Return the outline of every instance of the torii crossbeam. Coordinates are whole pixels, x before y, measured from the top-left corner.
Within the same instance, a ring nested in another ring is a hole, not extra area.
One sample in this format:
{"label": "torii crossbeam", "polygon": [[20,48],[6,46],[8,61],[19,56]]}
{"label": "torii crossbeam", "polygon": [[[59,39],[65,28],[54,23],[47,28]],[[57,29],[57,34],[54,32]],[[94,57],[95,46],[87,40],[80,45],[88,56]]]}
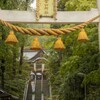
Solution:
{"label": "torii crossbeam", "polygon": [[[45,23],[46,25],[46,23],[50,24],[52,23],[56,24],[60,23],[62,24],[77,23],[81,23],[86,21],[98,15],[99,15],[99,13],[98,9],[91,9],[91,11],[58,11],[57,14],[57,20],[55,20],[52,18],[40,18],[39,21],[36,21],[36,18],[35,11],[32,12],[28,11],[16,11],[4,10],[0,10],[0,19],[1,19],[8,22],[15,23],[32,23],[41,24]],[[99,22],[98,18],[97,20],[93,21],[95,22]]]}
{"label": "torii crossbeam", "polygon": [[[36,21],[36,13],[34,10],[33,12],[27,11],[18,11],[4,10],[0,10],[0,19],[1,19],[8,22],[13,23],[31,23],[42,24],[44,23],[47,24],[45,23],[52,24],[50,23],[59,24],[57,23],[61,24],[59,23],[64,24],[68,24],[72,23],[75,24],[82,23],[100,14],[100,0],[97,0],[97,9],[92,9],[89,11],[58,11],[57,14],[57,20],[55,20],[51,18],[40,18],[39,21]],[[98,19],[92,22],[98,23],[99,40],[99,51],[100,49],[100,19]]]}

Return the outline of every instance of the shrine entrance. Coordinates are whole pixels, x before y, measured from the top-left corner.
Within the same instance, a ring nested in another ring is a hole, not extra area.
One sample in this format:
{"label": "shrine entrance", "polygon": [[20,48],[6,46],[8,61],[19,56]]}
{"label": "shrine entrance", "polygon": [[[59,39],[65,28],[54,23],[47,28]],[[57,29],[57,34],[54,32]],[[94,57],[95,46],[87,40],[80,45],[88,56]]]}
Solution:
{"label": "shrine entrance", "polygon": [[[16,11],[4,10],[0,10],[0,24],[1,24],[7,27],[12,30],[9,35],[5,42],[9,44],[14,44],[18,43],[18,41],[13,31],[19,32],[23,34],[27,34],[33,36],[41,36],[45,35],[46,36],[50,36],[52,35],[58,37],[61,35],[63,35],[74,31],[82,29],[82,31],[80,36],[78,39],[83,41],[88,39],[87,34],[86,36],[85,31],[83,28],[90,23],[98,23],[99,43],[99,51],[100,49],[100,19],[99,21],[100,13],[100,0],[97,0],[97,9],[92,9],[89,11],[71,11],[73,12],[68,11],[62,12],[64,11],[57,11],[57,0],[52,0],[44,1],[46,0],[41,1],[37,0],[37,7],[36,11],[31,12],[29,11]],[[29,81],[27,82],[26,83],[25,91],[23,100],[47,100],[47,98],[43,95],[49,95],[48,100],[53,100],[52,97],[51,86],[48,86],[48,82],[49,83],[45,77],[45,72],[49,69],[44,68],[44,67],[43,63],[40,67],[37,63],[37,67],[35,62],[37,61],[37,60],[36,58],[34,62],[33,60],[33,67]],[[76,26],[69,28],[53,29],[49,29],[45,28],[45,29],[26,28],[13,25],[13,23],[24,23],[29,24],[27,23],[44,24],[77,24]],[[40,50],[42,49],[37,38],[34,40],[31,47],[29,48],[32,50]],[[53,47],[57,50],[61,50],[65,48],[65,47],[62,41],[61,40],[59,37],[55,44],[55,47]],[[43,9],[39,8],[42,7]],[[85,35],[81,34],[84,33]],[[42,59],[38,59],[39,60],[41,60]],[[31,60],[32,62],[32,59]]]}

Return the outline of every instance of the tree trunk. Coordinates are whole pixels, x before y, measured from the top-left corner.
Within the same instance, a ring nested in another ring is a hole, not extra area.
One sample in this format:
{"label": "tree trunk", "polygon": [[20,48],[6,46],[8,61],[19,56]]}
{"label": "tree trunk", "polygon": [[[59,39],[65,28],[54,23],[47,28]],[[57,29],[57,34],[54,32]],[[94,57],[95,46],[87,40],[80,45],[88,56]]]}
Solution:
{"label": "tree trunk", "polygon": [[21,48],[20,52],[20,56],[19,67],[19,74],[23,73],[22,72],[22,68],[23,60],[23,55],[24,45],[22,45]]}
{"label": "tree trunk", "polygon": [[[3,90],[4,88],[4,78],[5,66],[5,60],[3,56],[1,59],[1,86]],[[5,39],[5,36],[6,35],[2,34],[2,43]]]}
{"label": "tree trunk", "polygon": [[14,78],[16,74],[16,52],[13,47],[13,62],[12,71]]}
{"label": "tree trunk", "polygon": [[58,57],[58,66],[60,67],[61,66],[62,58],[62,51],[60,49],[58,52],[59,59]]}
{"label": "tree trunk", "polygon": [[5,60],[3,58],[1,61],[1,86],[3,90],[4,88],[4,76],[5,68],[5,64],[4,66]]}

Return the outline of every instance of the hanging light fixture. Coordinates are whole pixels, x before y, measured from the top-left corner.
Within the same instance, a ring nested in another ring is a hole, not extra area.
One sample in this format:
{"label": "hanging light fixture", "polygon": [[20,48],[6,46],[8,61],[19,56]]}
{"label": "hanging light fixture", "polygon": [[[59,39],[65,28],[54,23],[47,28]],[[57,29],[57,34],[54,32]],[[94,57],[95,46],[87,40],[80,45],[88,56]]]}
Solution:
{"label": "hanging light fixture", "polygon": [[54,49],[59,50],[65,49],[65,47],[63,43],[63,42],[60,37],[59,37],[55,43],[54,45]]}
{"label": "hanging light fixture", "polygon": [[13,45],[17,43],[18,43],[18,41],[13,31],[10,31],[10,32],[6,40],[4,41],[8,44],[13,44]]}
{"label": "hanging light fixture", "polygon": [[78,36],[78,39],[76,40],[84,42],[89,40],[89,39],[84,29],[82,29]]}
{"label": "hanging light fixture", "polygon": [[35,38],[32,43],[30,49],[33,50],[41,50],[42,48],[39,42],[38,38]]}

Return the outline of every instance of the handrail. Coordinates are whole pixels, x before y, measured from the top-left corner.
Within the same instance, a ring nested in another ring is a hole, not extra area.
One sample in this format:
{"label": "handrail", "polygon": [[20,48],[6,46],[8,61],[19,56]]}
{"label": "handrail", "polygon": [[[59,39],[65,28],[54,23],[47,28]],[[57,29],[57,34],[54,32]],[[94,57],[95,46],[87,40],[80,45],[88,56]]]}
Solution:
{"label": "handrail", "polygon": [[29,84],[29,80],[28,80],[25,85],[24,93],[23,96],[23,100],[26,100],[27,96],[28,88]]}

